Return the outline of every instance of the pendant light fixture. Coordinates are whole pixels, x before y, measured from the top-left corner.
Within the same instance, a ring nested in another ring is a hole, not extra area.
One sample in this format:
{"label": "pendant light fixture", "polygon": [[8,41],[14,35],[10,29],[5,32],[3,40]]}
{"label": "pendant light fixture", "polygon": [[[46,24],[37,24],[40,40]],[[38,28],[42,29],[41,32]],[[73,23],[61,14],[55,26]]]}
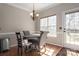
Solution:
{"label": "pendant light fixture", "polygon": [[31,16],[34,21],[35,19],[35,18],[39,17],[39,15],[35,10],[35,6],[33,2],[33,9],[32,13],[30,13]]}

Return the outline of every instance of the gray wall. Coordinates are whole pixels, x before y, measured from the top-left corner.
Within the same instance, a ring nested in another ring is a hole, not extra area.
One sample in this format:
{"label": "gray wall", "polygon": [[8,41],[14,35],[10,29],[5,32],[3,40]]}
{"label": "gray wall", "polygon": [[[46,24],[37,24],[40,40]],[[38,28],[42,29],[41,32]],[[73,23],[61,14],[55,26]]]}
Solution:
{"label": "gray wall", "polygon": [[[63,12],[71,9],[78,8],[79,7],[79,4],[77,3],[72,4],[74,3],[68,3],[70,4],[66,3],[64,4],[60,4],[57,6],[51,8],[43,11],[41,12],[40,13],[40,18],[46,17],[52,15],[56,14],[57,18],[57,37],[52,37],[47,39],[47,42],[53,44],[55,44],[63,46],[63,41],[64,43],[63,39],[64,41],[64,35],[63,37],[64,33],[63,35],[63,29],[61,30],[60,31],[59,27],[63,27],[62,21],[64,16]],[[36,30],[39,31],[40,29],[40,22],[39,18],[36,22]],[[78,9],[78,10],[79,10],[79,9]]]}
{"label": "gray wall", "polygon": [[34,31],[35,27],[34,29],[34,22],[31,18],[28,12],[15,7],[4,4],[3,4],[1,9],[3,10],[1,11],[2,15],[1,13],[2,19],[0,19],[1,24],[0,22],[1,27],[0,28],[3,30],[0,30],[0,32],[13,32],[18,31],[27,30]]}
{"label": "gray wall", "polygon": [[[24,10],[11,6],[10,6],[6,4],[0,4],[0,37],[10,37],[11,39],[11,43],[12,47],[14,45],[16,45],[16,38],[14,34],[16,34],[13,32],[25,30],[34,31],[35,30],[35,26],[34,22],[31,18],[28,12]],[[4,34],[1,34],[2,33]]]}

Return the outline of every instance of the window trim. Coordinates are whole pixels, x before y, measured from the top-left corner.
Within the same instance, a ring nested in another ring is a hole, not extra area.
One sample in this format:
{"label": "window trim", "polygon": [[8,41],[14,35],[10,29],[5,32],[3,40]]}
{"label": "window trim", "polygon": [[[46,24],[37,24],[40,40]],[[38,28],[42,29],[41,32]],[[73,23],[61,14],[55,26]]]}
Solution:
{"label": "window trim", "polygon": [[74,13],[79,12],[79,10],[75,10],[77,11],[73,11],[65,13],[65,15]]}
{"label": "window trim", "polygon": [[64,14],[75,13],[75,12],[79,12],[79,7],[75,8],[74,8],[64,11]]}

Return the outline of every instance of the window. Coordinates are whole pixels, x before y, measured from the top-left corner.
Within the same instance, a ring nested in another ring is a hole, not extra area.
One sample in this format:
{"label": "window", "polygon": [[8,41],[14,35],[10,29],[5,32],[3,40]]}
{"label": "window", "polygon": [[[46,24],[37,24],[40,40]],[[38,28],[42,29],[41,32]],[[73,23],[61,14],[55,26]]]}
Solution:
{"label": "window", "polygon": [[40,19],[40,30],[43,31],[49,31],[48,36],[55,36],[56,38],[56,16],[51,16],[49,17]]}
{"label": "window", "polygon": [[79,30],[79,12],[76,12],[72,13],[66,14],[66,29],[70,30],[74,31],[72,30],[77,30],[75,31]]}

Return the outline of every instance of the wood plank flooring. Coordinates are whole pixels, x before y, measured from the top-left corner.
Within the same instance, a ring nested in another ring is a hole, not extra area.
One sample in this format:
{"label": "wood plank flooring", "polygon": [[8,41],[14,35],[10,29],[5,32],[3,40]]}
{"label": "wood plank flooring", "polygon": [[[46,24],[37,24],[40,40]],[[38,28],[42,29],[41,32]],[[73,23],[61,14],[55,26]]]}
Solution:
{"label": "wood plank flooring", "polygon": [[79,51],[70,49],[68,48],[62,48],[61,51],[56,55],[59,56],[79,56]]}
{"label": "wood plank flooring", "polygon": [[[45,49],[46,47],[46,51],[42,53],[34,50],[29,52],[25,52],[27,53],[25,55],[24,51],[22,56],[56,56],[62,48],[62,47],[54,45],[48,44],[47,43]],[[12,47],[10,50],[6,51],[0,53],[0,56],[18,56],[17,51],[17,47]]]}

